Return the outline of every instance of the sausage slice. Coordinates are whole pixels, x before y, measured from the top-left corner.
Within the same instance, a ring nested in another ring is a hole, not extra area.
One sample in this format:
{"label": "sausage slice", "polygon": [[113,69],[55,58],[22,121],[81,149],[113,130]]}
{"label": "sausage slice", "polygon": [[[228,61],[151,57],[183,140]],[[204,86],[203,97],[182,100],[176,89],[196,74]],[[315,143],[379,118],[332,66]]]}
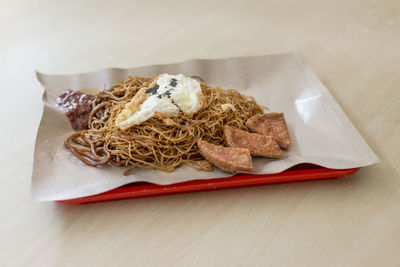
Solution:
{"label": "sausage slice", "polygon": [[233,128],[229,126],[224,126],[224,137],[226,142],[229,147],[242,148],[246,148],[250,150],[251,155],[258,156],[268,157],[273,158],[279,158],[282,156],[282,152],[277,142],[270,136],[262,135],[254,133],[251,133]]}
{"label": "sausage slice", "polygon": [[254,116],[247,120],[246,126],[250,131],[269,136],[272,136],[277,142],[282,149],[287,150],[291,144],[289,136],[288,130],[285,119],[283,113],[269,113],[265,114],[258,114]]}
{"label": "sausage slice", "polygon": [[202,156],[217,167],[224,171],[234,173],[234,172],[247,171],[247,172],[252,171],[253,168],[251,155],[249,150],[244,148],[233,148],[220,146],[209,143],[200,139],[197,143],[200,152]]}

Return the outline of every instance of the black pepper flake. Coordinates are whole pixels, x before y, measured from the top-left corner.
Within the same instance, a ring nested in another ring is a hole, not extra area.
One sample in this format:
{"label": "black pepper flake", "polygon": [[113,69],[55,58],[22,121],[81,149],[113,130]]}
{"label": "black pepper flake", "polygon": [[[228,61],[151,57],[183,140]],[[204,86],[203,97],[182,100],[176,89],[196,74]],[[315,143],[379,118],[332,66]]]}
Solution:
{"label": "black pepper flake", "polygon": [[157,96],[159,99],[160,99],[165,96],[167,96],[169,99],[171,96],[171,92],[172,88],[169,90],[168,90],[161,94]]}
{"label": "black pepper flake", "polygon": [[177,107],[179,108],[179,106],[175,103],[173,99],[171,99],[171,103]]}
{"label": "black pepper flake", "polygon": [[177,83],[177,79],[173,78],[170,80],[170,85],[174,87],[176,87]]}
{"label": "black pepper flake", "polygon": [[155,86],[149,89],[145,90],[145,93],[148,93],[146,94],[150,93],[152,95],[156,94],[158,89],[159,89],[159,85],[157,83]]}

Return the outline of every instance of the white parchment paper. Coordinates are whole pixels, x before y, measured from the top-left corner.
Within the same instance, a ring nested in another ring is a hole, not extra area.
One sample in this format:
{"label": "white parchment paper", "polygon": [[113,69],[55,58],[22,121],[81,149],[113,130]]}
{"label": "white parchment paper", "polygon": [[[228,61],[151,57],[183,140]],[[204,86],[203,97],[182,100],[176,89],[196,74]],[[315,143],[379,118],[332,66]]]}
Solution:
{"label": "white parchment paper", "polygon": [[274,112],[284,112],[292,143],[289,151],[284,153],[284,158],[277,160],[253,158],[254,173],[277,173],[300,163],[311,163],[330,168],[340,169],[367,166],[378,162],[379,160],[360,135],[328,91],[299,54],[281,54],[255,57],[246,57],[211,60],[193,60],[176,64],[147,66],[128,69],[111,68],[93,72],[69,75],[50,75],[37,72],[37,76],[45,91],[43,97],[44,109],[36,140],[32,181],[32,192],[34,200],[43,201],[62,200],[87,196],[107,191],[125,184],[141,181],[164,185],[198,179],[206,179],[232,176],[217,169],[213,172],[199,172],[188,166],[182,166],[172,173],[137,168],[127,176],[123,176],[123,169],[111,166],[99,167],[89,167],[71,154],[63,145],[64,139],[73,132],[67,117],[55,106],[57,96],[67,89],[105,89],[129,75],[149,77],[164,73],[194,75],[202,77],[207,84],[218,86],[226,89],[233,88],[245,94],[254,96],[259,104],[267,106]]}

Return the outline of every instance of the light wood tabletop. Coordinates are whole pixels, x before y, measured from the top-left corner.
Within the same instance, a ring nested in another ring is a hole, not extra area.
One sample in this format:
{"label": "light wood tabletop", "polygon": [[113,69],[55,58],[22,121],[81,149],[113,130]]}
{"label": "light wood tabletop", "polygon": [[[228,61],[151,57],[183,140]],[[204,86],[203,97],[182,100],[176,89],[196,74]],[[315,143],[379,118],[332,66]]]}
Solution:
{"label": "light wood tabletop", "polygon": [[[395,0],[282,1],[5,1],[0,1],[0,38],[1,144],[0,266],[400,266],[400,2]],[[197,58],[216,58],[257,55],[293,51],[300,51],[382,162],[363,169],[354,175],[344,179],[253,187],[73,206],[32,201],[30,193],[34,143],[42,111],[41,89],[35,78],[35,69],[47,73],[77,73],[111,67],[131,67],[162,63],[171,63]]]}

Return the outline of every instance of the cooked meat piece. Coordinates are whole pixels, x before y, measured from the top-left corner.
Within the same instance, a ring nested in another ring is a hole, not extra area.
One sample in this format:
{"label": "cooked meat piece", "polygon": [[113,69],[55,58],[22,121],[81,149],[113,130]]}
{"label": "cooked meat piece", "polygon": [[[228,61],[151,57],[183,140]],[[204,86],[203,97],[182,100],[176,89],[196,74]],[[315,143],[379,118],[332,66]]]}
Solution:
{"label": "cooked meat piece", "polygon": [[282,149],[288,150],[291,142],[290,141],[289,135],[285,119],[283,113],[268,113],[266,114],[258,114],[254,116],[247,120],[246,125],[250,131],[254,132],[268,136],[272,136],[277,142]]}
{"label": "cooked meat piece", "polygon": [[233,148],[220,146],[209,143],[200,139],[197,143],[201,155],[205,158],[210,162],[222,170],[228,172],[252,171],[253,167],[252,164],[252,160],[249,149],[239,148]]}
{"label": "cooked meat piece", "polygon": [[277,142],[270,136],[262,135],[254,133],[251,133],[233,128],[229,126],[224,126],[224,137],[226,142],[228,146],[238,148],[246,148],[250,150],[251,155],[258,156],[268,157],[273,158],[279,158],[282,156],[282,152]]}
{"label": "cooked meat piece", "polygon": [[72,128],[77,131],[88,129],[89,116],[92,110],[92,103],[96,97],[94,95],[86,94],[79,91],[65,90],[57,99],[57,103],[59,107],[63,110],[70,121]]}

